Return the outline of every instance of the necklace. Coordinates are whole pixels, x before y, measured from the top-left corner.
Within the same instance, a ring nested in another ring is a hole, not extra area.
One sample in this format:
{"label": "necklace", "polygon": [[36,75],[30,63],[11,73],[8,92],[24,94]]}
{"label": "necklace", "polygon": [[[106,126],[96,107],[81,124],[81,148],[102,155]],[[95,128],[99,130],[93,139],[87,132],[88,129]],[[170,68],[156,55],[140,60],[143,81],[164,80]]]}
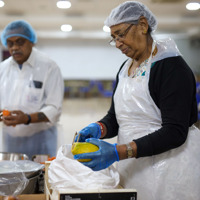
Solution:
{"label": "necklace", "polygon": [[[133,64],[134,59],[132,62],[129,68],[128,72],[129,76],[131,76],[133,78],[137,76],[144,76],[146,71],[146,67],[149,60],[149,58],[146,59],[146,60],[141,63],[138,67],[134,69],[132,73],[131,72],[131,68]],[[155,48],[152,54],[152,58],[156,55],[158,50],[157,51],[157,46],[155,46]]]}
{"label": "necklace", "polygon": [[[132,79],[133,78],[137,76],[143,76],[146,70],[146,64],[147,64],[149,59],[147,59],[142,63],[138,66],[138,67],[134,69],[131,75]],[[131,65],[132,67],[132,64]]]}

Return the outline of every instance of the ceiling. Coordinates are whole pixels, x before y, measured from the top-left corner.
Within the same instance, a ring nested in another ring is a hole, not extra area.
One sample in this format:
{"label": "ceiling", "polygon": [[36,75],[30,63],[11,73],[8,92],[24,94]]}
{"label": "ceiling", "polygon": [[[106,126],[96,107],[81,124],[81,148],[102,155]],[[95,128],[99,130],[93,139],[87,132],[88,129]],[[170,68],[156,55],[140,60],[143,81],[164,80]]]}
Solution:
{"label": "ceiling", "polygon": [[[45,38],[81,37],[80,38],[86,37],[95,38],[101,38],[109,36],[102,31],[104,21],[112,9],[124,1],[122,0],[71,0],[72,7],[68,9],[60,9],[56,7],[56,0],[4,0],[5,6],[0,9],[0,31],[10,22],[14,20],[23,19],[32,24],[38,35],[38,37]],[[157,33],[166,33],[186,35],[190,37],[200,37],[200,10],[194,11],[190,11],[186,10],[186,4],[190,0],[141,0],[140,2],[146,4],[158,19],[158,26]],[[60,31],[60,26],[63,24],[68,24],[72,25],[73,29],[70,33],[65,33]]]}

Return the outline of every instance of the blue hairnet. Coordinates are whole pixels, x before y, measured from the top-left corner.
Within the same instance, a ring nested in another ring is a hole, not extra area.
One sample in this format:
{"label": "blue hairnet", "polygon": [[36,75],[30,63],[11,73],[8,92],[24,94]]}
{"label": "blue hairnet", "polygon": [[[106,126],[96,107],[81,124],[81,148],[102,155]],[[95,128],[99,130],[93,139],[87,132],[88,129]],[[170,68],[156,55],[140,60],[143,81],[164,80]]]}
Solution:
{"label": "blue hairnet", "polygon": [[7,44],[7,39],[11,37],[18,36],[22,37],[26,39],[35,44],[37,41],[37,37],[35,32],[30,24],[23,20],[18,20],[10,23],[5,27],[1,35],[1,41],[2,43],[6,48]]}
{"label": "blue hairnet", "polygon": [[156,18],[153,14],[146,6],[139,2],[135,1],[128,1],[121,4],[112,10],[110,14],[105,21],[104,24],[109,27],[120,24],[120,23],[124,23],[137,24],[138,21],[141,16],[143,16],[147,19],[149,27],[151,28],[151,31],[155,31],[157,26],[157,22]]}

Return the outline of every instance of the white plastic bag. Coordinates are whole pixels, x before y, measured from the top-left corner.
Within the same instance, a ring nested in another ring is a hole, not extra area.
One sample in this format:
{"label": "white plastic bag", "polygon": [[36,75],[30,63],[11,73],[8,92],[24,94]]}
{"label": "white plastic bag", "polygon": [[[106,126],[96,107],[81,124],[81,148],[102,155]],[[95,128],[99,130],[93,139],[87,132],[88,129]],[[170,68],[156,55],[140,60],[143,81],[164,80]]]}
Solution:
{"label": "white plastic bag", "polygon": [[60,147],[59,149],[55,160],[53,160],[49,167],[48,175],[49,177],[49,182],[51,186],[52,189],[107,189],[112,189],[117,188],[120,178],[119,179],[119,174],[116,169],[112,166],[106,169],[99,171],[96,172],[85,166],[81,163],[76,160],[73,159],[73,156],[71,152],[71,146],[73,146],[68,144]]}

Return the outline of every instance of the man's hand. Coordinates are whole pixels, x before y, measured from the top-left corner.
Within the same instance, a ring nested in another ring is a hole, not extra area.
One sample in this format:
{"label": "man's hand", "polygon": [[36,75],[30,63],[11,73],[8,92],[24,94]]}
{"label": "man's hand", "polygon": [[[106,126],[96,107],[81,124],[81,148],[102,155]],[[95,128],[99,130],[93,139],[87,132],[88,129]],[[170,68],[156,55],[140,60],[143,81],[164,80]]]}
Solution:
{"label": "man's hand", "polygon": [[19,110],[14,110],[16,111],[11,111],[11,115],[7,116],[3,116],[2,119],[5,125],[10,126],[14,126],[18,124],[25,124],[27,123],[29,119],[27,115],[28,114],[26,114],[23,112]]}

